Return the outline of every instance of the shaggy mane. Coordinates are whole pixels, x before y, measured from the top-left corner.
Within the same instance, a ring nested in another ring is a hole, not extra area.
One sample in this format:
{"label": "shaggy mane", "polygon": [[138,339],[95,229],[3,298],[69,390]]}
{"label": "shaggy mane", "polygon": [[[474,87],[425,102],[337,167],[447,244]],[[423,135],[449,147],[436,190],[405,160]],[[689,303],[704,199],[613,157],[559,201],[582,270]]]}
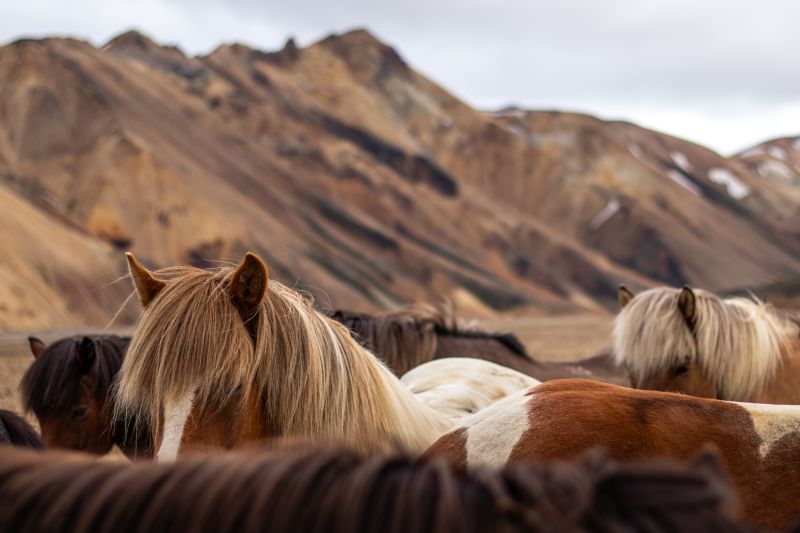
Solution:
{"label": "shaggy mane", "polygon": [[0,522],[7,531],[112,532],[169,531],[308,532],[443,533],[589,531],[706,531],[731,532],[750,529],[736,522],[735,497],[717,462],[693,467],[665,462],[619,465],[595,456],[571,462],[541,466],[519,462],[498,470],[469,473],[458,471],[442,459],[419,463],[403,457],[358,458],[348,451],[304,449],[301,453],[222,454],[186,459],[171,464],[98,462],[61,454],[35,454],[16,450],[0,453]]}
{"label": "shaggy mane", "polygon": [[360,449],[374,451],[387,448],[387,442],[395,442],[398,448],[421,450],[450,425],[447,421],[415,400],[385,366],[353,339],[348,329],[313,309],[313,301],[270,279],[267,294],[246,327],[225,289],[235,268],[210,271],[189,267],[173,267],[154,273],[167,284],[144,311],[123,365],[117,393],[118,416],[125,412],[148,422],[157,433],[162,427],[161,408],[171,400],[195,392],[195,408],[221,409],[238,390],[257,395],[264,407],[266,425],[274,435],[313,436],[347,442]]}
{"label": "shaggy mane", "polygon": [[418,304],[414,306],[380,314],[372,314],[340,310],[333,311],[329,316],[348,327],[364,346],[375,353],[392,369],[400,376],[409,370],[434,359],[438,346],[439,337],[450,337],[494,340],[525,361],[529,360],[527,352],[516,336],[510,333],[501,333],[486,331],[471,323],[457,319],[449,306],[436,307],[428,304]]}
{"label": "shaggy mane", "polygon": [[[757,299],[739,298],[722,299],[708,291],[694,290],[697,309],[697,320],[695,331],[698,358],[697,362],[715,382],[721,399],[747,401],[760,392],[774,375],[787,350],[791,332],[788,322],[779,317],[770,306]],[[615,358],[617,363],[628,369],[635,383],[640,382],[656,372],[680,363],[687,354],[695,353],[693,336],[677,305],[680,289],[664,287],[647,290],[637,295],[621,311],[615,319],[613,333]]]}
{"label": "shaggy mane", "polygon": [[0,445],[9,444],[15,446],[34,449],[43,449],[44,445],[40,436],[37,432],[25,419],[13,412],[4,409],[0,409]]}

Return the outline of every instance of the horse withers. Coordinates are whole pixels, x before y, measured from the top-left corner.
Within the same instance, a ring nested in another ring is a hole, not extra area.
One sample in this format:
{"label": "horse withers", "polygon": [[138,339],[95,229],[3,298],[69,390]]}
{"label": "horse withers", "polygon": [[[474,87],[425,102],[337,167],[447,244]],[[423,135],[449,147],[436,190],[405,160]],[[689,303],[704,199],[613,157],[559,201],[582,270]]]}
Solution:
{"label": "horse withers", "polygon": [[800,344],[796,326],[783,318],[768,305],[755,299],[741,298],[723,299],[709,292],[686,287],[679,289],[664,287],[651,289],[635,295],[624,287],[619,288],[619,300],[622,308],[615,320],[613,332],[613,346],[617,364],[628,370],[633,385],[638,388],[678,392],[697,396],[747,402],[790,404],[800,404]]}
{"label": "horse withers", "polygon": [[679,394],[631,389],[587,380],[556,380],[509,396],[459,423],[458,427],[442,437],[425,453],[429,456],[446,455],[463,468],[500,467],[514,461],[536,462],[573,459],[588,450],[599,447],[614,460],[629,461],[662,458],[688,460],[710,445],[716,448],[739,494],[745,518],[757,526],[783,529],[800,520],[800,406],[740,403],[693,397]]}

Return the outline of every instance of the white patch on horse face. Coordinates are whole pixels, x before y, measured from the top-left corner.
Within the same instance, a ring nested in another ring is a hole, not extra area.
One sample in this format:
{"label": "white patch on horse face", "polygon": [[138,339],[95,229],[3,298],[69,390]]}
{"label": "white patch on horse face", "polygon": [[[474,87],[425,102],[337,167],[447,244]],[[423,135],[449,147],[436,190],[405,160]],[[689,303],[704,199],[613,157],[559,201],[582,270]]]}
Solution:
{"label": "white patch on horse face", "polygon": [[193,401],[195,397],[195,391],[193,390],[178,398],[167,402],[164,409],[164,428],[162,442],[156,456],[158,462],[163,462],[174,461],[177,457],[181,442],[186,421],[192,409]]}
{"label": "white patch on horse face", "polygon": [[733,402],[747,410],[751,417],[755,429],[761,439],[759,450],[762,459],[768,454],[772,445],[786,435],[793,433],[800,432],[800,405],[780,405],[747,403]]}
{"label": "white patch on horse face", "polygon": [[506,464],[513,449],[530,426],[529,415],[529,403],[531,399],[527,394],[529,389],[525,389],[509,396],[480,411],[464,420],[461,427],[467,427],[466,440],[466,449],[467,465],[470,469],[480,466],[498,468]]}

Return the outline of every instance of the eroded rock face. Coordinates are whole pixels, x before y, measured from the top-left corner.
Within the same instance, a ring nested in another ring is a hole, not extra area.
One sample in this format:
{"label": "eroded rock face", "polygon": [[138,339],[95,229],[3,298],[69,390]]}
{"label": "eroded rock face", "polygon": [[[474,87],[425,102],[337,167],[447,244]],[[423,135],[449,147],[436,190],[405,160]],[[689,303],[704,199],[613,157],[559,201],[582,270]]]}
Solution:
{"label": "eroded rock face", "polygon": [[[290,41],[280,52],[266,53],[238,44],[221,46],[206,57],[191,57],[130,31],[99,49],[72,39],[21,40],[0,49],[0,220],[15,227],[39,223],[26,244],[0,240],[0,250],[25,272],[26,301],[56,300],[60,310],[41,324],[101,323],[117,309],[127,285],[102,300],[90,302],[93,289],[125,273],[117,250],[130,247],[153,267],[184,263],[208,267],[252,249],[267,258],[273,274],[339,306],[369,310],[412,301],[451,298],[468,314],[541,310],[572,311],[614,306],[616,284],[692,283],[713,290],[774,283],[800,273],[800,227],[798,185],[748,157],[724,158],[700,146],[623,123],[608,123],[583,115],[510,109],[488,114],[469,107],[409,66],[394,49],[362,30],[327,38],[304,49]],[[0,318],[4,327],[31,323],[17,316],[19,284],[0,274],[0,288],[10,301]],[[784,165],[797,164],[786,140]],[[71,247],[58,246],[68,231]]]}

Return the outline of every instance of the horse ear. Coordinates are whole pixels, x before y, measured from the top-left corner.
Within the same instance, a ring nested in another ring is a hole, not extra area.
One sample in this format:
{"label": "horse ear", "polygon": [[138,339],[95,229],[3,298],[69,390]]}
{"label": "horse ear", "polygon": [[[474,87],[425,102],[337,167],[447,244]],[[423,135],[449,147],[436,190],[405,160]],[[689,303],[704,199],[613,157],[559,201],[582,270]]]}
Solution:
{"label": "horse ear", "polygon": [[678,298],[678,306],[686,322],[692,330],[695,327],[697,319],[697,310],[695,293],[688,286],[684,286]]}
{"label": "horse ear", "polygon": [[268,270],[263,261],[253,253],[248,252],[240,265],[233,274],[227,288],[232,302],[244,320],[248,320],[251,316],[253,311],[263,300],[266,294],[268,286]]}
{"label": "horse ear", "polygon": [[620,285],[618,289],[618,301],[622,309],[633,299],[635,295],[626,287],[624,285]]}
{"label": "horse ear", "polygon": [[84,336],[80,343],[76,356],[79,370],[83,374],[88,374],[94,364],[96,357],[95,347],[94,342],[91,338]]}
{"label": "horse ear", "polygon": [[46,346],[44,342],[37,338],[29,335],[28,340],[29,344],[32,354],[35,359],[39,357],[43,353],[46,348]]}
{"label": "horse ear", "polygon": [[166,286],[165,282],[156,278],[143,266],[138,262],[132,253],[128,252],[126,255],[130,275],[143,307],[147,307],[155,298],[162,289]]}

